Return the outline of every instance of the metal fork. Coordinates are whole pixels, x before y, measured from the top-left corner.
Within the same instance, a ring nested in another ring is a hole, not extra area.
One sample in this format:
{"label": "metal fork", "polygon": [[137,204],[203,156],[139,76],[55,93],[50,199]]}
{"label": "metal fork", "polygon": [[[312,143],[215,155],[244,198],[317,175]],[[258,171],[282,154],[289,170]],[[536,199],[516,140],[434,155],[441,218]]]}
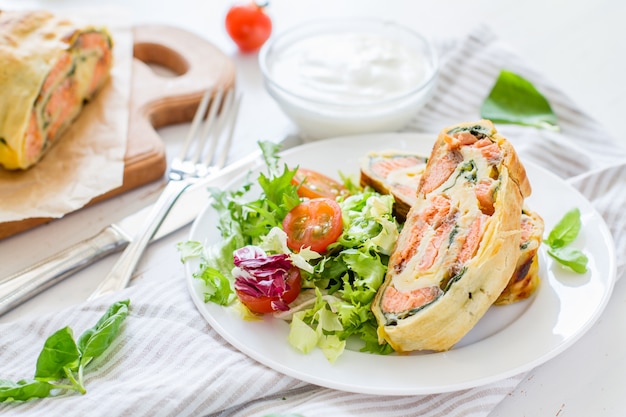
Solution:
{"label": "metal fork", "polygon": [[[110,272],[88,299],[90,300],[119,291],[127,286],[139,260],[150,240],[179,196],[190,186],[197,181],[211,176],[223,168],[232,142],[232,138],[241,97],[234,98],[234,87],[225,94],[221,88],[213,93],[211,89],[204,94],[192,121],[190,129],[182,149],[177,157],[173,159],[168,174],[168,182],[142,227],[134,237]],[[219,148],[217,142],[222,142]]]}

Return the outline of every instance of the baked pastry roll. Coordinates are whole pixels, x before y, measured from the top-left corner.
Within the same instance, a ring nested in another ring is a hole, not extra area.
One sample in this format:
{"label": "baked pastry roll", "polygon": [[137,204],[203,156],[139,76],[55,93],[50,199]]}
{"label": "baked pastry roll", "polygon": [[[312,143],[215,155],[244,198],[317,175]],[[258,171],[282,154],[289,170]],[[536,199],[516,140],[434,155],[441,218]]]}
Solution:
{"label": "baked pastry roll", "polygon": [[26,169],[38,162],[45,152],[54,144],[80,113],[85,102],[91,100],[109,78],[112,61],[112,38],[105,28],[79,27],[70,21],[56,16],[46,11],[0,11],[0,96],[0,164],[7,169]]}
{"label": "baked pastry roll", "polygon": [[394,198],[394,215],[400,222],[404,221],[411,207],[417,200],[417,189],[428,160],[427,156],[415,153],[391,151],[371,152],[361,161],[360,178],[360,185],[368,186],[382,194],[391,194]]}
{"label": "baked pastry roll", "polygon": [[544,229],[544,224],[543,220],[538,213],[531,211],[525,207],[522,212],[521,221],[521,237],[519,249],[519,255],[514,272],[507,285],[494,304],[499,305],[505,305],[514,303],[528,298],[534,293],[540,283],[539,270],[539,251],[542,241]]}
{"label": "baked pastry roll", "polygon": [[397,351],[433,350],[438,351],[448,350],[472,328],[505,289],[516,267],[521,239],[521,217],[524,198],[530,195],[531,189],[525,170],[511,144],[498,133],[490,121],[483,120],[475,123],[464,123],[443,129],[437,138],[418,187],[417,200],[410,210],[393,252],[390,257],[386,277],[373,302],[372,310],[378,322],[378,334],[381,341],[385,340]]}
{"label": "baked pastry roll", "polygon": [[[391,194],[394,198],[394,215],[400,222],[404,222],[409,209],[417,202],[417,189],[428,160],[427,156],[416,153],[389,150],[381,152],[371,152],[362,160],[360,172],[360,182],[362,186],[368,186],[382,194]],[[517,261],[516,268],[505,289],[495,302],[496,306],[514,303],[528,298],[534,293],[540,282],[539,271],[539,250],[542,240],[544,229],[543,220],[538,213],[532,211],[527,207],[523,207],[521,219],[521,228],[522,234],[519,249],[519,257]]]}

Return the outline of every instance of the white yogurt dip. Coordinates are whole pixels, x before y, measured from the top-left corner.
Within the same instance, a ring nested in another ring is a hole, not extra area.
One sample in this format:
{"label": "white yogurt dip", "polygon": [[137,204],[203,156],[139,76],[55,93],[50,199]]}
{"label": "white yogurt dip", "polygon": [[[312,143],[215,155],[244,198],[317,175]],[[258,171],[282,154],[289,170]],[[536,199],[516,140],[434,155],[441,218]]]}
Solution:
{"label": "white yogurt dip", "polygon": [[431,45],[425,38],[396,24],[374,20],[343,20],[318,22],[299,26],[266,43],[260,52],[259,59],[267,90],[285,113],[297,125],[304,140],[310,140],[355,134],[397,131],[409,122],[430,97],[436,82],[437,68],[437,58]]}
{"label": "white yogurt dip", "polygon": [[428,74],[426,62],[417,54],[399,42],[373,34],[344,33],[332,35],[322,35],[306,39],[292,44],[275,57],[270,68],[273,77],[285,89],[293,94],[321,101],[345,104],[359,104],[375,102],[405,95],[420,85]]}

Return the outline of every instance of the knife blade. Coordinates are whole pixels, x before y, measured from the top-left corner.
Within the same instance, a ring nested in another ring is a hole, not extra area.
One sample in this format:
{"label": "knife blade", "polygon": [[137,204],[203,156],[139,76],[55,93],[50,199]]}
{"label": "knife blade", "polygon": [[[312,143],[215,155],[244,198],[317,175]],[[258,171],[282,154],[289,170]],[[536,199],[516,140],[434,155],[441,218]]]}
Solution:
{"label": "knife blade", "polygon": [[[91,264],[113,253],[120,251],[129,244],[137,229],[142,225],[146,215],[153,207],[149,206],[121,220],[102,229],[99,233],[38,262],[34,265],[0,280],[0,316],[41,292]],[[238,174],[253,169],[262,163],[261,152],[256,152],[225,167],[218,176],[211,177],[210,181],[199,181],[181,195],[151,240],[153,242],[187,225],[196,218],[200,211],[209,201],[208,186],[223,186]],[[281,144],[282,149],[293,146],[296,142],[285,139]]]}

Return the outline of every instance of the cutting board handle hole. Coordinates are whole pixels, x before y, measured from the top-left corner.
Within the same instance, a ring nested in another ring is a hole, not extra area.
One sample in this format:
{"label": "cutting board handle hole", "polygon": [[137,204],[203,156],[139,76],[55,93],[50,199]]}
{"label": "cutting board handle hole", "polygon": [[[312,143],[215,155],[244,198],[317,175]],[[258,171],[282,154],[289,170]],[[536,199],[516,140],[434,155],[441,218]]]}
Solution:
{"label": "cutting board handle hole", "polygon": [[143,62],[153,69],[154,72],[160,75],[180,76],[188,72],[190,66],[188,61],[179,53],[172,49],[160,44],[154,43],[135,43],[133,53],[134,57]]}

